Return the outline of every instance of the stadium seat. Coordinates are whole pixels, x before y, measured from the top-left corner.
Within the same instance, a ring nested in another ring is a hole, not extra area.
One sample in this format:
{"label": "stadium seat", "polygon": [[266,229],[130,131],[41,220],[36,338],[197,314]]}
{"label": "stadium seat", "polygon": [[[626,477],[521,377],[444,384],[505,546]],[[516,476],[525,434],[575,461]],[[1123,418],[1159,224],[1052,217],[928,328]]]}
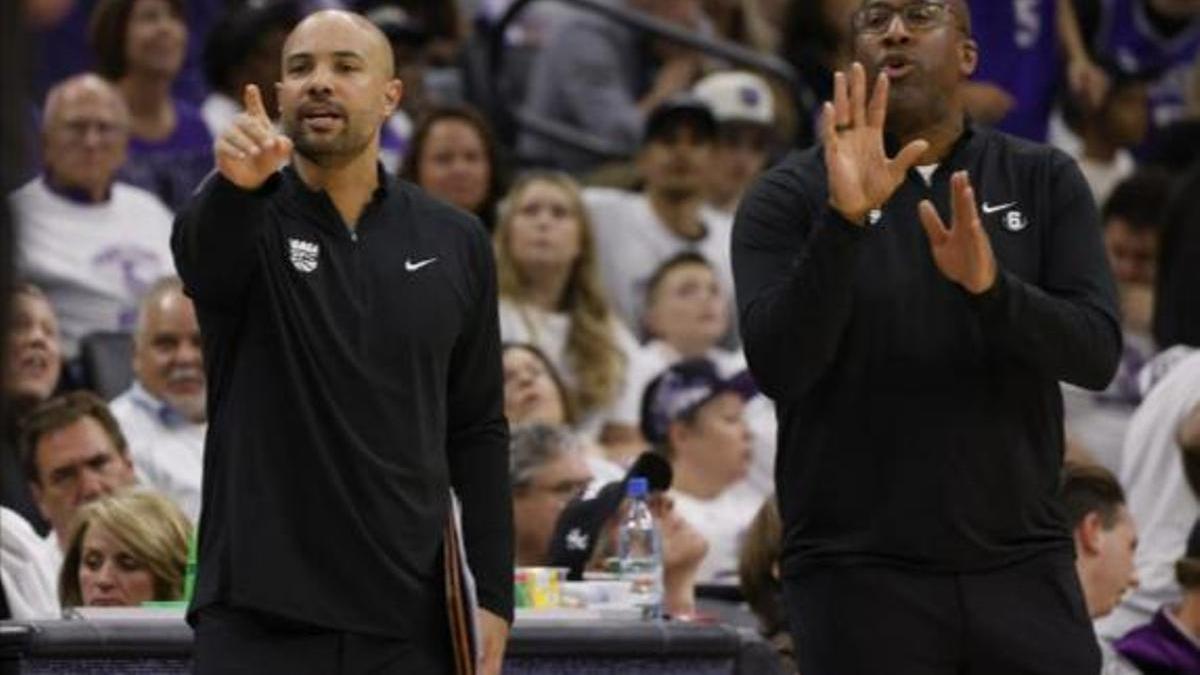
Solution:
{"label": "stadium seat", "polygon": [[131,334],[120,332],[95,332],[83,337],[80,346],[80,360],[84,385],[107,400],[111,400],[128,388],[133,380],[132,358],[133,352],[133,342]]}

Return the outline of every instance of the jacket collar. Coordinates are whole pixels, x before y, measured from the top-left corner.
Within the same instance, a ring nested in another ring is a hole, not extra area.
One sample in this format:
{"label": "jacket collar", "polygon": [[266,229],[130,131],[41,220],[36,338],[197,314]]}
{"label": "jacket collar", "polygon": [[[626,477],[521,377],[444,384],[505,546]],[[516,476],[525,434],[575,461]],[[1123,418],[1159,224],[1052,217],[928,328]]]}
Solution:
{"label": "jacket collar", "polygon": [[[968,160],[973,154],[982,136],[974,123],[969,116],[964,116],[964,120],[962,132],[952,145],[949,151],[938,164],[938,173],[956,170],[968,164]],[[894,157],[901,148],[899,141],[893,134],[885,134],[884,139],[886,151],[889,157]]]}
{"label": "jacket collar", "polygon": [[[283,183],[290,198],[300,206],[303,213],[311,215],[308,220],[318,227],[338,236],[346,236],[349,230],[326,191],[322,189],[313,190],[301,178],[293,165],[288,164],[281,171]],[[394,184],[396,180],[385,170],[381,162],[376,162],[378,185],[363,213],[364,217],[374,204],[381,203],[400,188]],[[355,231],[361,231],[367,223],[366,218],[361,218]]]}

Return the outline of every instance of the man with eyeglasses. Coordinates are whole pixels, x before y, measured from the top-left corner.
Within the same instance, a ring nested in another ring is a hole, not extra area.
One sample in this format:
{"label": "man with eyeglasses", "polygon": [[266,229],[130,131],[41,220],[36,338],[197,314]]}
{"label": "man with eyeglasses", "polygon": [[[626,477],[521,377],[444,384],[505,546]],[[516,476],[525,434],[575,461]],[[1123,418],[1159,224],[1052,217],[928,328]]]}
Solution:
{"label": "man with eyeglasses", "polygon": [[579,442],[567,427],[538,423],[513,428],[510,440],[510,479],[512,487],[515,561],[518,566],[543,566],[550,564],[549,551],[555,524],[566,505],[584,494],[593,477]]}
{"label": "man with eyeglasses", "polygon": [[854,13],[854,66],[835,76],[833,100],[824,106],[820,146],[791,155],[757,181],[744,200],[735,226],[733,256],[744,345],[756,382],[776,403],[781,424],[776,479],[784,531],[781,573],[799,664],[804,674],[1095,674],[1101,663],[1073,563],[1073,544],[1055,494],[1063,453],[1060,380],[1099,390],[1114,373],[1121,346],[1114,283],[1105,261],[1095,204],[1077,167],[1061,152],[971,125],[964,113],[963,89],[979,59],[965,2],[871,0]]}
{"label": "man with eyeglasses", "polygon": [[42,125],[43,174],[12,193],[9,198],[19,227],[18,263],[21,276],[45,290],[58,314],[64,354],[70,359],[77,355],[79,340],[93,331],[128,331],[134,328],[139,298],[157,279],[175,272],[169,245],[172,214],[151,192],[116,181],[117,169],[124,163],[129,136],[129,113],[113,86],[94,74],[75,76],[54,87],[47,96]]}

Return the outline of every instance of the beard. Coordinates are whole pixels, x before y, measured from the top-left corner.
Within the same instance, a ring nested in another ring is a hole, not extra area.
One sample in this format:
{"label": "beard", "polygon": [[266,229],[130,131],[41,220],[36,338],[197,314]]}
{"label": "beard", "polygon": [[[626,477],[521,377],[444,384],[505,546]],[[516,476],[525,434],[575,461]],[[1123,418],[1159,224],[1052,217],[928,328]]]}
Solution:
{"label": "beard", "polygon": [[[198,368],[189,366],[179,366],[168,370],[164,374],[161,390],[157,395],[171,408],[192,422],[198,423],[206,421],[207,388],[203,384],[204,373]],[[182,391],[173,390],[172,385],[191,385]]]}
{"label": "beard", "polygon": [[317,165],[324,166],[340,163],[358,156],[370,145],[374,132],[367,122],[354,115],[347,115],[341,119],[341,128],[332,134],[322,134],[309,129],[299,115],[298,111],[292,111],[290,115],[283,116],[282,121],[283,132],[293,141],[295,152]]}
{"label": "beard", "polygon": [[164,394],[163,399],[170,407],[193,423],[201,423],[206,421],[206,392],[202,391],[195,394],[182,395]]}

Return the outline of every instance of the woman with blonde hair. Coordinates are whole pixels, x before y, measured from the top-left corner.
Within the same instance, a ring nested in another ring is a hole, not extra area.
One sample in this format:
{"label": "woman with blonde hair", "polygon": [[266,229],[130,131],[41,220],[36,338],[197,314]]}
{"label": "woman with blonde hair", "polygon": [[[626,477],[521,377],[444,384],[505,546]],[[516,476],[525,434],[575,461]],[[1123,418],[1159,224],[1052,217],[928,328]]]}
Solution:
{"label": "woman with blonde hair", "polygon": [[187,549],[192,532],[191,524],[175,504],[160,494],[142,488],[117,493],[81,507],[76,517],[69,536],[59,580],[59,594],[63,607],[82,606],[138,606],[145,601],[183,600]]}
{"label": "woman with blonde hair", "polygon": [[614,314],[600,282],[597,257],[591,226],[576,182],[564,173],[538,172],[524,176],[516,182],[505,201],[495,235],[499,283],[501,336],[504,340],[532,343],[548,356],[565,381],[572,404],[580,415],[580,430],[604,444],[613,460],[620,462],[644,447],[635,419],[620,419],[615,411],[630,408],[617,403],[641,396],[633,390],[628,376],[630,360],[638,357],[640,349],[635,338]]}

